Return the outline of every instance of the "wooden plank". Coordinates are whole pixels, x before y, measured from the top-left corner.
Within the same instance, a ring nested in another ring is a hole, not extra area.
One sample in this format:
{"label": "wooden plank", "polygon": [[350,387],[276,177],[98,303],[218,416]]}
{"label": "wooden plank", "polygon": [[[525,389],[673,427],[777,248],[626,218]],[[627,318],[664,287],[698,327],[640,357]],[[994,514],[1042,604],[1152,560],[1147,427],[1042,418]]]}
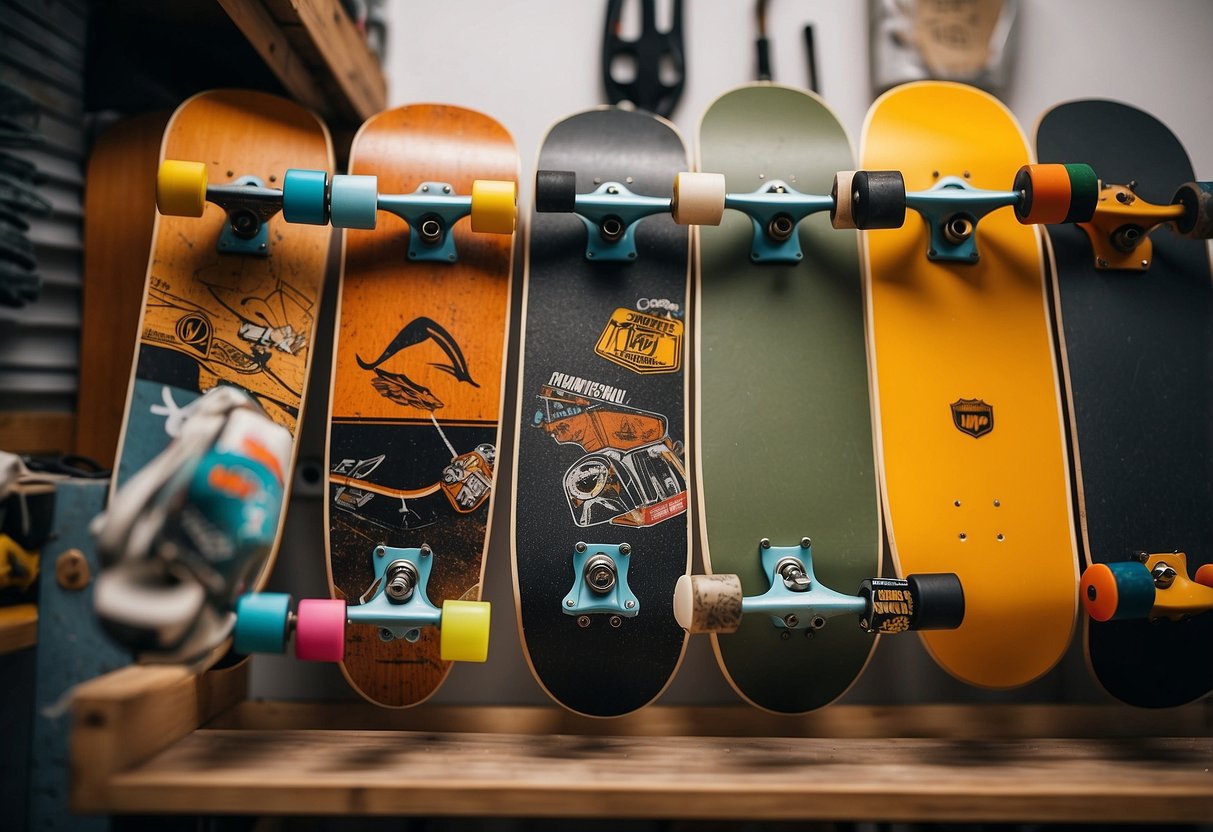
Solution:
{"label": "wooden plank", "polygon": [[293,97],[306,106],[337,122],[355,125],[386,107],[386,82],[380,67],[365,41],[336,0],[217,0]]}
{"label": "wooden plank", "polygon": [[0,656],[34,646],[37,641],[37,632],[38,610],[35,604],[20,604],[0,608]]}
{"label": "wooden plank", "polygon": [[680,707],[652,707],[610,720],[583,717],[560,708],[541,706],[425,706],[409,709],[382,709],[359,703],[331,703],[288,701],[245,701],[219,715],[208,727],[227,729],[276,730],[377,730],[603,736],[824,737],[847,739],[874,739],[884,737],[952,739],[1025,739],[1042,737],[1081,739],[1213,736],[1213,703],[1213,699],[1185,707],[1162,710],[1130,709],[1117,705],[983,704],[859,705],[832,706],[793,718],[738,706]]}
{"label": "wooden plank", "polygon": [[213,671],[199,676],[184,667],[172,665],[132,665],[80,685],[72,695],[73,721],[71,744],[71,763],[77,775],[72,778],[71,801],[73,806],[93,806],[106,800],[107,781],[111,775],[134,766],[173,744],[221,711],[241,700],[247,693],[247,661],[229,669]]}
{"label": "wooden plank", "polygon": [[1209,820],[1213,783],[1207,771],[1213,752],[1213,739],[1057,740],[981,740],[661,737],[587,737],[574,735],[465,734],[377,731],[261,731],[199,730],[134,769],[113,775],[100,787],[82,791],[78,781],[90,771],[76,758],[75,811],[110,812],[296,814],[746,819],[858,819],[875,820],[1196,822]]}
{"label": "wooden plank", "polygon": [[248,0],[217,0],[225,11],[283,85],[289,95],[306,107],[328,117],[331,109],[327,104],[306,63],[293,47],[276,21],[262,3]]}
{"label": "wooden plank", "polygon": [[13,411],[0,413],[0,448],[13,453],[44,454],[65,454],[72,448],[73,440],[74,415],[70,413],[51,412]]}

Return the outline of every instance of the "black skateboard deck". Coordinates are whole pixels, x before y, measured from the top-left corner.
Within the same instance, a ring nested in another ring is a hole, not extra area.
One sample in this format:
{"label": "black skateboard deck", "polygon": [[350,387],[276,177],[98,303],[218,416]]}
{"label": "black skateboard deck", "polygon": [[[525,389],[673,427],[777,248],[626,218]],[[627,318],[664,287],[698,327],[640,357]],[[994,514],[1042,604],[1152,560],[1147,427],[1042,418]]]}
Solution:
{"label": "black skateboard deck", "polygon": [[[689,229],[677,226],[667,212],[644,218],[635,226],[636,257],[618,263],[587,258],[587,240],[598,233],[574,213],[532,213],[529,231],[513,510],[515,591],[522,640],[535,678],[554,699],[571,710],[594,716],[617,716],[646,706],[664,690],[681,660],[686,635],[672,615],[674,583],[689,569],[689,510],[685,458],[687,393]],[[685,145],[670,123],[638,112],[606,108],[573,115],[550,128],[539,155],[538,169],[576,172],[576,193],[588,194],[606,182],[619,182],[636,194],[669,198],[676,173],[689,169]],[[590,558],[612,552],[623,566],[617,588],[618,611],[591,611],[593,599],[577,590],[576,578]]]}
{"label": "black skateboard deck", "polygon": [[[1077,225],[1049,225],[1054,287],[1066,377],[1084,547],[1088,564],[1128,561],[1135,552],[1186,552],[1190,572],[1213,559],[1213,289],[1205,241],[1182,238],[1168,228],[1157,228],[1150,236],[1153,248],[1148,268],[1098,269],[1089,236]],[[1184,147],[1166,127],[1147,113],[1112,101],[1077,101],[1056,106],[1042,117],[1035,132],[1039,161],[1090,163],[1104,185],[1136,183],[1136,194],[1152,204],[1167,205],[1178,187],[1195,178]],[[1165,707],[1189,702],[1213,690],[1213,664],[1206,659],[1213,640],[1213,613],[1204,613],[1185,621],[1087,620],[1086,647],[1089,665],[1102,685],[1116,698],[1140,706]]]}

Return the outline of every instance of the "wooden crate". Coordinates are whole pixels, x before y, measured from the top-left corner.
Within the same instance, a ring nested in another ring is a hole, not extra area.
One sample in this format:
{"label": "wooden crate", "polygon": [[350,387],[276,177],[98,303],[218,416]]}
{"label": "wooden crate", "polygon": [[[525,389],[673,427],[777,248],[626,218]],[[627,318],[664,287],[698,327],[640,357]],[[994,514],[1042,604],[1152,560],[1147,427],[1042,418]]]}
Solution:
{"label": "wooden crate", "polygon": [[695,708],[654,707],[618,720],[589,720],[553,707],[421,707],[400,712],[368,705],[246,701],[247,665],[197,676],[177,667],[128,667],[80,686],[73,703],[71,804],[75,812],[100,813],[666,818],[763,820],[1201,822],[1213,821],[1213,708],[1207,703],[1165,711],[1147,711],[1118,706],[1002,705],[833,706],[803,717],[778,717],[738,706]]}

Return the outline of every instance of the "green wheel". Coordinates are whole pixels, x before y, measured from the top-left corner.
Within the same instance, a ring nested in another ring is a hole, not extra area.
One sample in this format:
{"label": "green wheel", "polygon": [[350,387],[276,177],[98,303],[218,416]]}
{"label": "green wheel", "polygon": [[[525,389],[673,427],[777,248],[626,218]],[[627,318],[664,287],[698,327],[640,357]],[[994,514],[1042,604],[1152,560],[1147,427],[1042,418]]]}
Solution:
{"label": "green wheel", "polygon": [[291,597],[284,593],[250,593],[239,597],[236,607],[236,622],[233,634],[234,640],[233,648],[238,654],[247,655],[255,653],[284,653],[286,645]]}

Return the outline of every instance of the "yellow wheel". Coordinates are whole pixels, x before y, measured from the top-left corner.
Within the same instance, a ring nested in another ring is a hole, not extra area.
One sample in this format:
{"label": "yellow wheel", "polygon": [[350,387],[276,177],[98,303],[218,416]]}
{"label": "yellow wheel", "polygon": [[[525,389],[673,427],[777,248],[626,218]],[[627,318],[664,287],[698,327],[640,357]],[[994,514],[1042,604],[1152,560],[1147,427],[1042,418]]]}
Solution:
{"label": "yellow wheel", "polygon": [[157,177],[156,200],[160,213],[167,215],[198,217],[203,215],[208,180],[205,163],[174,160],[166,160],[160,164]]}
{"label": "yellow wheel", "polygon": [[486,233],[509,234],[514,232],[517,210],[517,183],[510,181],[484,180],[475,180],[472,187],[471,208],[471,226],[473,231]]}
{"label": "yellow wheel", "polygon": [[443,603],[440,629],[440,656],[443,661],[465,661],[484,662],[487,658],[490,629],[490,602],[448,600]]}

